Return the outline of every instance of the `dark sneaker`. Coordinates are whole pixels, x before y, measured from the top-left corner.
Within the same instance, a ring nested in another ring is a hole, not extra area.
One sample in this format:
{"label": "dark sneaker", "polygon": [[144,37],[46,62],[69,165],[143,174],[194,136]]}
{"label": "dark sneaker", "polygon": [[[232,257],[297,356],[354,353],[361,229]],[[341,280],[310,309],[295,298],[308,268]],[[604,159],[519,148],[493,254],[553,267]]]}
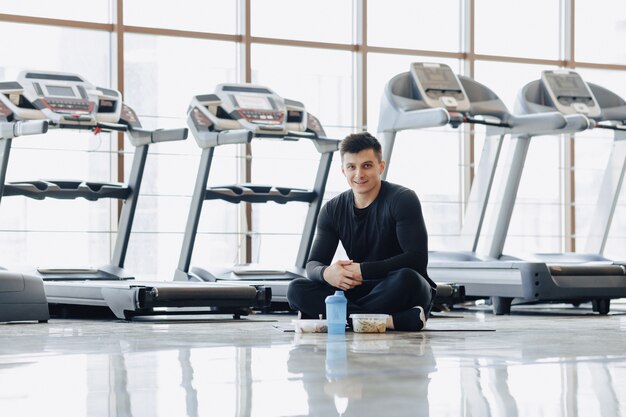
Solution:
{"label": "dark sneaker", "polygon": [[425,327],[426,323],[426,318],[424,310],[422,306],[417,306],[410,309],[396,313],[392,314],[393,324],[394,322],[394,329],[400,331],[420,331]]}

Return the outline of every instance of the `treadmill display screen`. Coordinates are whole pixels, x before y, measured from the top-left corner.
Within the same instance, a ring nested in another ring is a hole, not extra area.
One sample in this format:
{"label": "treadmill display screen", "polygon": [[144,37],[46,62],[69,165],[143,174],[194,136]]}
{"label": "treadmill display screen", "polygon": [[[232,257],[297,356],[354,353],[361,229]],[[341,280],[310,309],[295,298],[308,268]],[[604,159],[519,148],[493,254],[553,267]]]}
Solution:
{"label": "treadmill display screen", "polygon": [[453,72],[447,67],[425,67],[415,66],[414,69],[419,80],[425,91],[433,90],[446,91],[461,92],[462,90]]}
{"label": "treadmill display screen", "polygon": [[566,97],[591,98],[591,97],[582,78],[577,74],[573,74],[547,74],[546,76],[549,86],[553,91],[556,97]]}
{"label": "treadmill display screen", "polygon": [[75,97],[74,91],[71,87],[61,86],[53,86],[47,85],[46,88],[50,96],[65,97]]}
{"label": "treadmill display screen", "polygon": [[236,101],[239,107],[247,109],[264,110],[274,110],[270,102],[267,97],[263,96],[243,94],[235,95]]}

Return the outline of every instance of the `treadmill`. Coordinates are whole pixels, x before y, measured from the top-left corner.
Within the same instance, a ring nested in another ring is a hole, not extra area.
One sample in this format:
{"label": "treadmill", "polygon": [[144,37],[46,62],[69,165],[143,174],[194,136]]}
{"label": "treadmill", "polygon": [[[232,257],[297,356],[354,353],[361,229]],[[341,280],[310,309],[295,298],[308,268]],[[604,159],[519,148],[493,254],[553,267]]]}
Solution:
{"label": "treadmill", "polygon": [[[543,71],[541,79],[533,81],[524,86],[517,97],[516,111],[523,114],[534,114],[554,111],[558,111],[565,115],[572,114],[582,114],[593,120],[590,128],[611,130],[614,134],[613,145],[602,181],[587,237],[585,252],[579,253],[540,253],[534,255],[552,266],[562,264],[570,270],[569,264],[576,264],[572,272],[577,271],[582,275],[590,275],[601,274],[601,277],[584,279],[588,285],[594,286],[594,282],[601,286],[609,284],[605,281],[613,281],[614,287],[605,298],[593,300],[599,310],[609,312],[611,298],[620,298],[626,296],[626,263],[622,261],[613,261],[603,256],[615,209],[622,186],[626,164],[626,101],[606,88],[590,83],[586,83],[577,72],[566,69]],[[509,173],[511,181],[519,182],[521,176],[528,143],[520,143],[515,157],[519,162],[514,171]],[[506,190],[511,194],[503,198],[512,207],[504,206],[499,214],[502,223],[509,223],[516,190],[512,187]],[[490,250],[494,255],[502,251],[505,237],[500,229],[500,234],[491,244]]]}
{"label": "treadmill", "polygon": [[271,292],[260,286],[135,281],[133,275],[124,269],[126,255],[149,147],[154,143],[187,139],[188,129],[144,130],[135,112],[123,102],[120,92],[111,89],[96,87],[77,74],[54,72],[22,71],[16,81],[0,82],[0,107],[7,118],[21,122],[38,121],[54,129],[126,132],[135,149],[130,175],[126,184],[88,181],[35,180],[5,183],[12,140],[10,136],[0,138],[0,202],[2,197],[21,196],[38,200],[47,198],[64,199],[84,198],[91,201],[107,198],[123,201],[114,250],[110,264],[92,268],[30,268],[21,272],[43,280],[47,301],[52,311],[79,311],[91,317],[96,309],[109,308],[119,319],[130,319],[136,316],[175,314],[224,313],[238,316],[247,314],[252,308],[262,308],[269,303]]}
{"label": "treadmill", "polygon": [[[326,137],[323,127],[317,118],[308,112],[303,103],[283,98],[267,87],[249,84],[219,84],[213,94],[197,95],[193,97],[188,110],[187,124],[202,152],[178,266],[175,272],[175,281],[239,282],[270,287],[272,294],[272,303],[287,303],[287,286],[292,279],[306,276],[305,267],[312,244],[317,219],[321,206],[334,152],[338,150],[340,141]],[[307,203],[308,207],[295,265],[279,267],[256,264],[247,264],[199,267],[191,267],[191,260],[204,200],[220,200],[235,204],[243,202],[252,203],[263,203],[274,202],[280,204],[296,202]],[[303,189],[268,185],[240,184],[217,186],[207,186],[214,152],[220,146],[250,143],[254,139],[269,139],[287,141],[307,140],[313,144],[320,156],[316,177],[312,189]]]}
{"label": "treadmill", "polygon": [[[602,314],[608,313],[607,299],[624,296],[613,292],[624,285],[614,283],[615,277],[606,278],[601,271],[593,269],[594,277],[559,266],[552,266],[540,261],[525,261],[492,253],[483,257],[476,253],[504,137],[508,135],[514,143],[527,142],[534,136],[549,134],[578,132],[589,127],[589,118],[580,114],[563,115],[557,112],[522,115],[512,115],[496,94],[485,86],[466,77],[456,75],[447,65],[435,63],[412,63],[409,71],[393,77],[387,84],[382,101],[379,125],[379,137],[383,145],[383,154],[387,162],[385,176],[390,166],[390,160],[397,131],[449,125],[456,127],[463,123],[486,124],[486,137],[465,212],[462,230],[454,251],[434,251],[429,254],[428,272],[431,277],[438,282],[453,282],[464,285],[467,299],[491,298],[494,314],[509,314],[513,300],[526,303],[556,301],[582,302],[588,300],[594,301],[594,310]],[[604,282],[591,288],[585,282],[597,278]],[[500,227],[497,232],[506,235],[506,228]],[[517,158],[514,163],[522,162]]]}

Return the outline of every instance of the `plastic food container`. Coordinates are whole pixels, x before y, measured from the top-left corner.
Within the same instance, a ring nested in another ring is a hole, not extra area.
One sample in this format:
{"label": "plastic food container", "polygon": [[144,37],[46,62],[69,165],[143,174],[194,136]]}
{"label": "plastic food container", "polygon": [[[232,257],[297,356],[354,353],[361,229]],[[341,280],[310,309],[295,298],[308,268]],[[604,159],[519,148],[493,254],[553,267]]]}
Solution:
{"label": "plastic food container", "polygon": [[384,314],[351,314],[349,318],[352,318],[353,327],[353,331],[357,333],[386,333],[386,324],[388,315]]}
{"label": "plastic food container", "polygon": [[328,329],[326,320],[306,319],[297,319],[292,321],[296,333],[327,333]]}

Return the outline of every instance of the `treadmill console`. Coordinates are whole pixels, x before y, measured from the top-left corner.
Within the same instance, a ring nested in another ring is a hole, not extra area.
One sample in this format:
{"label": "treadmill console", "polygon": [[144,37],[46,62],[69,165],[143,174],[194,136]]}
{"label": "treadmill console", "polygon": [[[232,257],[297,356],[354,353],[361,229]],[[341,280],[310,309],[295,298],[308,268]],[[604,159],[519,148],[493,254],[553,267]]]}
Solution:
{"label": "treadmill console", "polygon": [[117,123],[120,119],[122,108],[122,101],[121,94],[117,91],[109,89],[95,87],[79,75],[68,73],[28,71],[23,71],[18,76],[17,81],[9,82],[0,82],[0,102],[12,111],[16,119],[29,120],[47,119],[60,126],[69,125],[94,125],[100,122]]}
{"label": "treadmill console", "polygon": [[443,107],[448,110],[462,112],[470,110],[470,103],[467,95],[460,81],[450,67],[444,64],[436,63],[412,63],[410,71],[413,80],[422,98],[427,105],[432,108]]}
{"label": "treadmill console", "polygon": [[206,130],[215,131],[246,129],[256,135],[265,136],[284,136],[291,132],[305,133],[308,129],[321,134],[321,126],[315,117],[309,114],[302,103],[282,98],[270,89],[262,86],[247,84],[221,84],[216,87],[215,93],[211,94],[194,96],[190,105],[189,115],[196,131]]}
{"label": "treadmill console", "polygon": [[583,114],[589,117],[599,117],[601,114],[601,110],[591,90],[579,74],[570,70],[548,70],[542,72],[542,83],[550,98],[555,108],[563,114]]}

